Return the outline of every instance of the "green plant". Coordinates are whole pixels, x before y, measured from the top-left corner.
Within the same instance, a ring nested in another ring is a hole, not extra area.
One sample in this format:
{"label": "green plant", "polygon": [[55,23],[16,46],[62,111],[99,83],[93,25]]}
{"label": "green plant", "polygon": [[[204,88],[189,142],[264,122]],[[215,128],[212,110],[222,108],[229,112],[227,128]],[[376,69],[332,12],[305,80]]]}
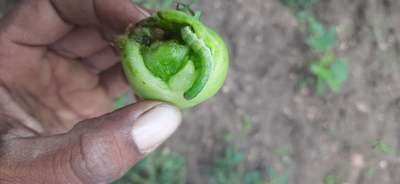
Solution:
{"label": "green plant", "polygon": [[249,170],[244,167],[245,161],[245,154],[236,147],[238,146],[232,143],[228,143],[228,145],[224,149],[220,158],[215,159],[210,170],[209,181],[210,184],[264,184],[265,182],[260,172],[256,170]]}
{"label": "green plant", "polygon": [[234,133],[230,132],[225,134],[223,138],[223,145],[226,145],[221,152],[221,154],[216,157],[213,162],[210,169],[209,180],[209,184],[265,184],[265,181],[263,177],[263,173],[259,171],[246,168],[246,157],[245,152],[240,150],[239,146],[241,141],[245,140],[253,127],[253,122],[250,116],[246,114],[241,116],[242,122],[242,127],[238,133]]}
{"label": "green plant", "polygon": [[366,172],[366,176],[369,178],[372,177],[376,174],[377,170],[378,169],[372,166],[368,167],[368,168]]}
{"label": "green plant", "polygon": [[235,147],[231,145],[226,148],[225,148],[221,157],[214,161],[214,162],[211,169],[210,179],[210,183],[215,184],[229,184],[227,183],[236,184],[240,184],[242,180],[243,176],[243,172],[239,172],[239,166],[242,162],[244,158],[244,155],[235,148]]}
{"label": "green plant", "polygon": [[385,143],[381,140],[376,140],[371,143],[371,145],[372,149],[386,155],[394,155],[395,153],[395,151],[393,147]]}
{"label": "green plant", "polygon": [[316,50],[320,52],[325,52],[334,48],[336,44],[337,38],[336,28],[334,26],[330,27],[326,27],[311,14],[311,13],[302,12],[297,15],[300,21],[306,24],[308,36],[305,39],[306,44],[311,48]]}
{"label": "green plant", "polygon": [[337,35],[335,27],[328,28],[321,24],[312,14],[306,12],[302,12],[297,15],[299,19],[306,27],[307,36],[305,39],[305,43],[318,54],[318,58],[308,63],[308,69],[312,75],[306,80],[307,83],[311,83],[315,86],[317,95],[322,95],[328,86],[332,91],[337,93],[341,90],[343,83],[347,80],[348,76],[348,65],[343,59],[339,58],[334,54],[333,50],[336,44],[337,39]]}
{"label": "green plant", "polygon": [[339,182],[337,178],[338,177],[336,177],[332,175],[328,175],[324,177],[323,183],[326,184],[339,184]]}
{"label": "green plant", "polygon": [[309,8],[314,4],[320,0],[281,0],[282,3],[290,8],[291,8],[295,11],[301,11]]}
{"label": "green plant", "polygon": [[184,6],[178,6],[178,10],[162,10],[153,16],[146,19],[130,28],[125,35],[119,36],[115,43],[121,51],[122,55],[122,62],[125,73],[136,94],[146,99],[160,100],[168,102],[182,108],[187,108],[199,104],[215,94],[223,84],[226,77],[228,66],[228,51],[223,41],[220,36],[202,23],[199,19],[199,14],[191,10]]}
{"label": "green plant", "polygon": [[276,170],[271,167],[267,169],[267,172],[269,177],[269,181],[265,184],[288,184],[289,182],[289,177],[288,172],[282,173],[284,174],[279,174]]}
{"label": "green plant", "polygon": [[310,8],[320,0],[281,0],[282,4],[292,9],[299,22],[305,27],[306,37],[304,41],[310,49],[316,52],[316,59],[307,63],[308,71],[305,77],[301,82],[302,86],[314,85],[317,95],[322,95],[327,87],[336,93],[340,91],[343,83],[348,79],[348,65],[343,59],[336,57],[333,51],[336,45],[337,39],[336,27],[326,27],[312,14]]}
{"label": "green plant", "polygon": [[168,149],[163,149],[163,150],[155,152],[139,163],[133,168],[124,176],[120,179],[114,182],[113,184],[182,184],[186,183],[185,172],[185,157],[179,153],[173,152]]}
{"label": "green plant", "polygon": [[322,95],[326,87],[329,87],[332,91],[337,93],[341,90],[343,82],[347,80],[348,75],[348,71],[347,64],[342,60],[334,57],[333,52],[326,52],[324,56],[314,61],[310,64],[309,69],[315,78],[316,84],[316,92],[318,95]]}

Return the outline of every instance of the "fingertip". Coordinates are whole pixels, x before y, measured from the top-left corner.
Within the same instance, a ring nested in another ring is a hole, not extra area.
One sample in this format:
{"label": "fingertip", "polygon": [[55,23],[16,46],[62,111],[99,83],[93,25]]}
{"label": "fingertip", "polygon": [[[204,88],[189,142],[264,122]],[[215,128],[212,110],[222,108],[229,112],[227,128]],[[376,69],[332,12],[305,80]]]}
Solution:
{"label": "fingertip", "polygon": [[180,110],[176,107],[165,103],[161,103],[142,114],[135,122],[131,132],[132,138],[138,148],[139,152],[145,155],[153,151],[173,134],[179,126],[181,122],[182,118]]}
{"label": "fingertip", "polygon": [[130,24],[134,24],[147,17],[148,17],[148,13],[141,8],[136,5],[129,0],[109,1],[94,1],[95,5],[97,14],[100,21],[103,25],[111,29],[117,33],[123,33]]}

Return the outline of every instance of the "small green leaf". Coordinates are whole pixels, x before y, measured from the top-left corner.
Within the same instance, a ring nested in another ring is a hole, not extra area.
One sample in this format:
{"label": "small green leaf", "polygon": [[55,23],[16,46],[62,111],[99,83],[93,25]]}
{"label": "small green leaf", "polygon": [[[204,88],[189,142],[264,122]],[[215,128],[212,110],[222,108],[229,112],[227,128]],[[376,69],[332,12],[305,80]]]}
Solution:
{"label": "small green leaf", "polygon": [[245,184],[263,184],[263,179],[261,173],[258,171],[252,171],[245,173],[244,177],[243,181],[244,179]]}
{"label": "small green leaf", "polygon": [[241,128],[242,132],[241,133],[245,135],[246,134],[250,132],[253,127],[253,123],[254,124],[252,119],[250,115],[246,114],[245,114],[243,115],[242,116],[242,130]]}
{"label": "small green leaf", "polygon": [[324,184],[339,184],[339,183],[336,177],[331,175],[327,175],[329,176],[324,177]]}
{"label": "small green leaf", "polygon": [[382,142],[381,140],[376,140],[372,145],[372,147],[373,149],[386,155],[393,155],[395,152],[394,148],[391,146]]}
{"label": "small green leaf", "polygon": [[289,176],[287,172],[282,175],[279,175],[277,171],[274,169],[270,167],[269,169],[268,167],[267,173],[268,171],[268,175],[270,179],[269,183],[272,184],[288,184],[289,182]]}
{"label": "small green leaf", "polygon": [[320,65],[322,64],[320,63],[315,63],[310,66],[310,68],[311,72],[319,78],[325,80],[332,78],[332,71],[330,69]]}
{"label": "small green leaf", "polygon": [[321,52],[325,52],[331,49],[335,46],[337,38],[336,33],[336,28],[334,27],[329,28],[331,29],[326,30],[318,23],[311,23],[310,27],[311,31],[310,30],[311,35],[310,36],[306,38],[305,43],[306,41],[307,45],[316,50]]}
{"label": "small green leaf", "polygon": [[308,18],[306,19],[308,24],[309,25],[308,30],[311,35],[314,35],[319,36],[324,34],[325,33],[325,29],[323,25],[318,21],[316,20],[314,16],[311,15],[305,18]]}
{"label": "small green leaf", "polygon": [[281,0],[281,3],[287,6],[295,11],[301,11],[309,9],[312,5],[319,1],[320,0]]}
{"label": "small green leaf", "polygon": [[342,83],[347,80],[348,76],[348,68],[347,63],[340,59],[336,59],[332,51],[326,51],[321,59],[313,62],[310,66],[310,70],[312,74],[316,77],[316,90],[318,95],[322,95],[322,92],[326,85],[334,92],[339,92],[342,86]]}
{"label": "small green leaf", "polygon": [[332,51],[327,51],[321,59],[319,63],[321,64],[319,65],[325,66],[329,66],[333,63],[335,55],[334,57],[334,55]]}
{"label": "small green leaf", "polygon": [[344,61],[337,59],[339,60],[334,61],[330,67],[330,69],[332,73],[332,77],[327,79],[328,84],[332,91],[337,92],[339,92],[341,88],[343,82],[347,80],[348,76],[348,70],[347,65]]}
{"label": "small green leaf", "polygon": [[332,72],[333,70],[335,80],[342,82],[346,81],[348,78],[348,66],[346,62],[340,59],[337,59],[336,61],[332,63],[331,68]]}
{"label": "small green leaf", "polygon": [[334,79],[334,78],[330,78],[326,80],[329,87],[333,92],[338,93],[340,91],[341,87],[341,82]]}
{"label": "small green leaf", "polygon": [[229,133],[225,133],[223,137],[224,141],[224,142],[229,143],[230,143],[235,139],[235,135],[233,133],[227,132]]}
{"label": "small green leaf", "polygon": [[242,162],[244,159],[245,158],[243,153],[239,152],[234,146],[231,146],[227,148],[225,154],[226,158],[230,161],[230,164],[235,165],[236,165]]}
{"label": "small green leaf", "polygon": [[370,167],[369,167],[366,173],[366,176],[369,177],[373,177],[376,173],[376,168]]}

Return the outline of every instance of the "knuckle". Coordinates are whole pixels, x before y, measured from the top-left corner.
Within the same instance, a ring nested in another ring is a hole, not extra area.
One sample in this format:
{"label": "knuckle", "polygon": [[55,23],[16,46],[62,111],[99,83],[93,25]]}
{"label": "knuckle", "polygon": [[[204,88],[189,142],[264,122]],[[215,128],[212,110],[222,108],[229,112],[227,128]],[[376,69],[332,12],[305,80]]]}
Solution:
{"label": "knuckle", "polygon": [[76,153],[80,156],[75,156],[75,160],[73,160],[73,168],[80,179],[85,182],[92,183],[96,183],[106,181],[113,178],[121,176],[124,172],[130,166],[126,166],[126,162],[121,154],[122,148],[118,146],[118,142],[114,136],[105,134],[100,136],[93,136],[89,134],[84,134],[79,137],[79,142]]}

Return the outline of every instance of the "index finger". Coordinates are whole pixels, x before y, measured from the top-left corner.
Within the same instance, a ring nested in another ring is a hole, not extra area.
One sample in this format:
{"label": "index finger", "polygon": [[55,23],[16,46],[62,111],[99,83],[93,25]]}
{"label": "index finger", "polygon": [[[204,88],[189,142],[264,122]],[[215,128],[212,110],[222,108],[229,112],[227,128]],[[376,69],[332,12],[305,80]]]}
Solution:
{"label": "index finger", "polygon": [[74,26],[95,26],[113,33],[121,33],[129,24],[137,22],[147,16],[146,13],[135,5],[129,0],[40,0],[31,1],[24,1],[16,7],[16,9],[6,16],[2,21],[0,25],[0,38],[4,38],[18,44],[34,46],[44,46],[50,44],[59,39],[71,30]]}
{"label": "index finger", "polygon": [[133,4],[130,0],[64,0],[50,0],[57,11],[61,17],[67,22],[77,25],[86,26],[91,24],[104,27],[113,31],[120,32],[125,31],[126,27],[131,23],[135,23],[148,16],[146,12]]}

